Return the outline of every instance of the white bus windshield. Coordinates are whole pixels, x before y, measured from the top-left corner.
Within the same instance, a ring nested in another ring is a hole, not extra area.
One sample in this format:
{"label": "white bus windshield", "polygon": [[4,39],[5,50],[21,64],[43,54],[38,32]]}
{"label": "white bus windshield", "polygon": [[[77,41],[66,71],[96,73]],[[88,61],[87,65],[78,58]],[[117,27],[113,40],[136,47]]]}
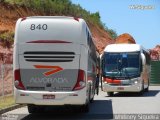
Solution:
{"label": "white bus windshield", "polygon": [[112,77],[113,79],[113,77],[118,79],[118,78],[122,79],[125,78],[123,79],[129,78],[136,77],[140,75],[140,52],[131,52],[133,53],[129,52],[131,53],[105,53],[103,57],[103,75],[110,77]]}

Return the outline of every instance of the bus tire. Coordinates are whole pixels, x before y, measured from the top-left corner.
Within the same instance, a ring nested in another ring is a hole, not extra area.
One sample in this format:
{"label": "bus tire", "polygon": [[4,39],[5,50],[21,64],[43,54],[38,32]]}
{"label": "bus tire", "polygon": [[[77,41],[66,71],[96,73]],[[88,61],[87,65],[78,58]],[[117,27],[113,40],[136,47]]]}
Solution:
{"label": "bus tire", "polygon": [[108,96],[113,96],[114,92],[107,92]]}
{"label": "bus tire", "polygon": [[35,105],[27,105],[28,109],[28,112],[32,114],[37,113],[37,109]]}
{"label": "bus tire", "polygon": [[81,112],[84,113],[88,113],[89,111],[89,103],[86,104],[81,106]]}
{"label": "bus tire", "polygon": [[142,89],[139,93],[139,95],[143,95],[145,90],[144,87],[144,81],[142,84]]}
{"label": "bus tire", "polygon": [[94,97],[90,99],[90,103],[93,103],[94,99]]}
{"label": "bus tire", "polygon": [[[149,91],[149,82],[148,82],[148,85],[147,88],[145,88],[145,92],[148,92]],[[149,81],[149,80],[148,80]]]}
{"label": "bus tire", "polygon": [[94,99],[94,94],[92,98],[91,97],[91,86],[90,84],[89,95],[89,102],[92,103],[93,103]]}
{"label": "bus tire", "polygon": [[43,113],[44,111],[44,107],[42,106],[31,105],[27,105],[28,107],[28,112],[33,114],[38,113]]}
{"label": "bus tire", "polygon": [[149,87],[147,87],[146,89],[145,87],[145,92],[148,92],[149,91]]}

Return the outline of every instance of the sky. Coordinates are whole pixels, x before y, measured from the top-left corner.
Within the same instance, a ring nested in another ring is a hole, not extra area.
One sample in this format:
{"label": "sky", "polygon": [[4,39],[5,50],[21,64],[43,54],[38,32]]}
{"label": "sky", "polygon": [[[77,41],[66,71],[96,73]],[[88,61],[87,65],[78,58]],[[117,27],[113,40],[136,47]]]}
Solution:
{"label": "sky", "polygon": [[106,24],[106,26],[110,29],[111,29],[115,30],[118,35],[125,33],[128,33],[133,36],[136,41],[137,44],[142,44],[145,48],[149,49],[153,48],[157,45],[159,44],[160,46],[160,0],[70,0],[75,4],[80,4],[82,8],[83,8],[92,13],[99,12],[101,17],[101,21]]}

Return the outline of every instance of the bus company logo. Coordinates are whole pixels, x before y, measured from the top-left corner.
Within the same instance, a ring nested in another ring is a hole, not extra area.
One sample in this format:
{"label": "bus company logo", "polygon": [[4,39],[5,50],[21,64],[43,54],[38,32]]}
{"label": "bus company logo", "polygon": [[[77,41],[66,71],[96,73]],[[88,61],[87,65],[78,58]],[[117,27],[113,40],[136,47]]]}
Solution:
{"label": "bus company logo", "polygon": [[35,68],[40,69],[49,69],[49,70],[43,73],[46,77],[61,71],[64,69],[58,66],[54,66],[40,65],[34,65]]}

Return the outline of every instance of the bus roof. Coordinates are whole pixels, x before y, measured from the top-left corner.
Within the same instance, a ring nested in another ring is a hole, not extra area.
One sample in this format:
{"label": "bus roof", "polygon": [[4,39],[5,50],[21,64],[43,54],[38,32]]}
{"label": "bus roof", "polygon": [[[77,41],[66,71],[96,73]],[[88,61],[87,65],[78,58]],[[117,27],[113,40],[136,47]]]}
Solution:
{"label": "bus roof", "polygon": [[64,16],[28,16],[30,17],[25,17],[21,19],[73,19],[78,21],[83,19],[78,17]]}
{"label": "bus roof", "polygon": [[104,52],[134,52],[139,51],[144,48],[140,45],[138,44],[112,44],[107,46],[106,46],[104,50]]}
{"label": "bus roof", "polygon": [[78,43],[83,43],[87,35],[86,33],[86,29],[87,25],[83,19],[81,18],[70,17],[64,16],[33,16],[29,17],[26,17],[19,19],[19,22],[17,22],[17,28],[16,26],[17,32],[16,31],[17,35],[18,36],[17,41],[21,43],[25,43],[40,40],[59,40],[69,42]]}

